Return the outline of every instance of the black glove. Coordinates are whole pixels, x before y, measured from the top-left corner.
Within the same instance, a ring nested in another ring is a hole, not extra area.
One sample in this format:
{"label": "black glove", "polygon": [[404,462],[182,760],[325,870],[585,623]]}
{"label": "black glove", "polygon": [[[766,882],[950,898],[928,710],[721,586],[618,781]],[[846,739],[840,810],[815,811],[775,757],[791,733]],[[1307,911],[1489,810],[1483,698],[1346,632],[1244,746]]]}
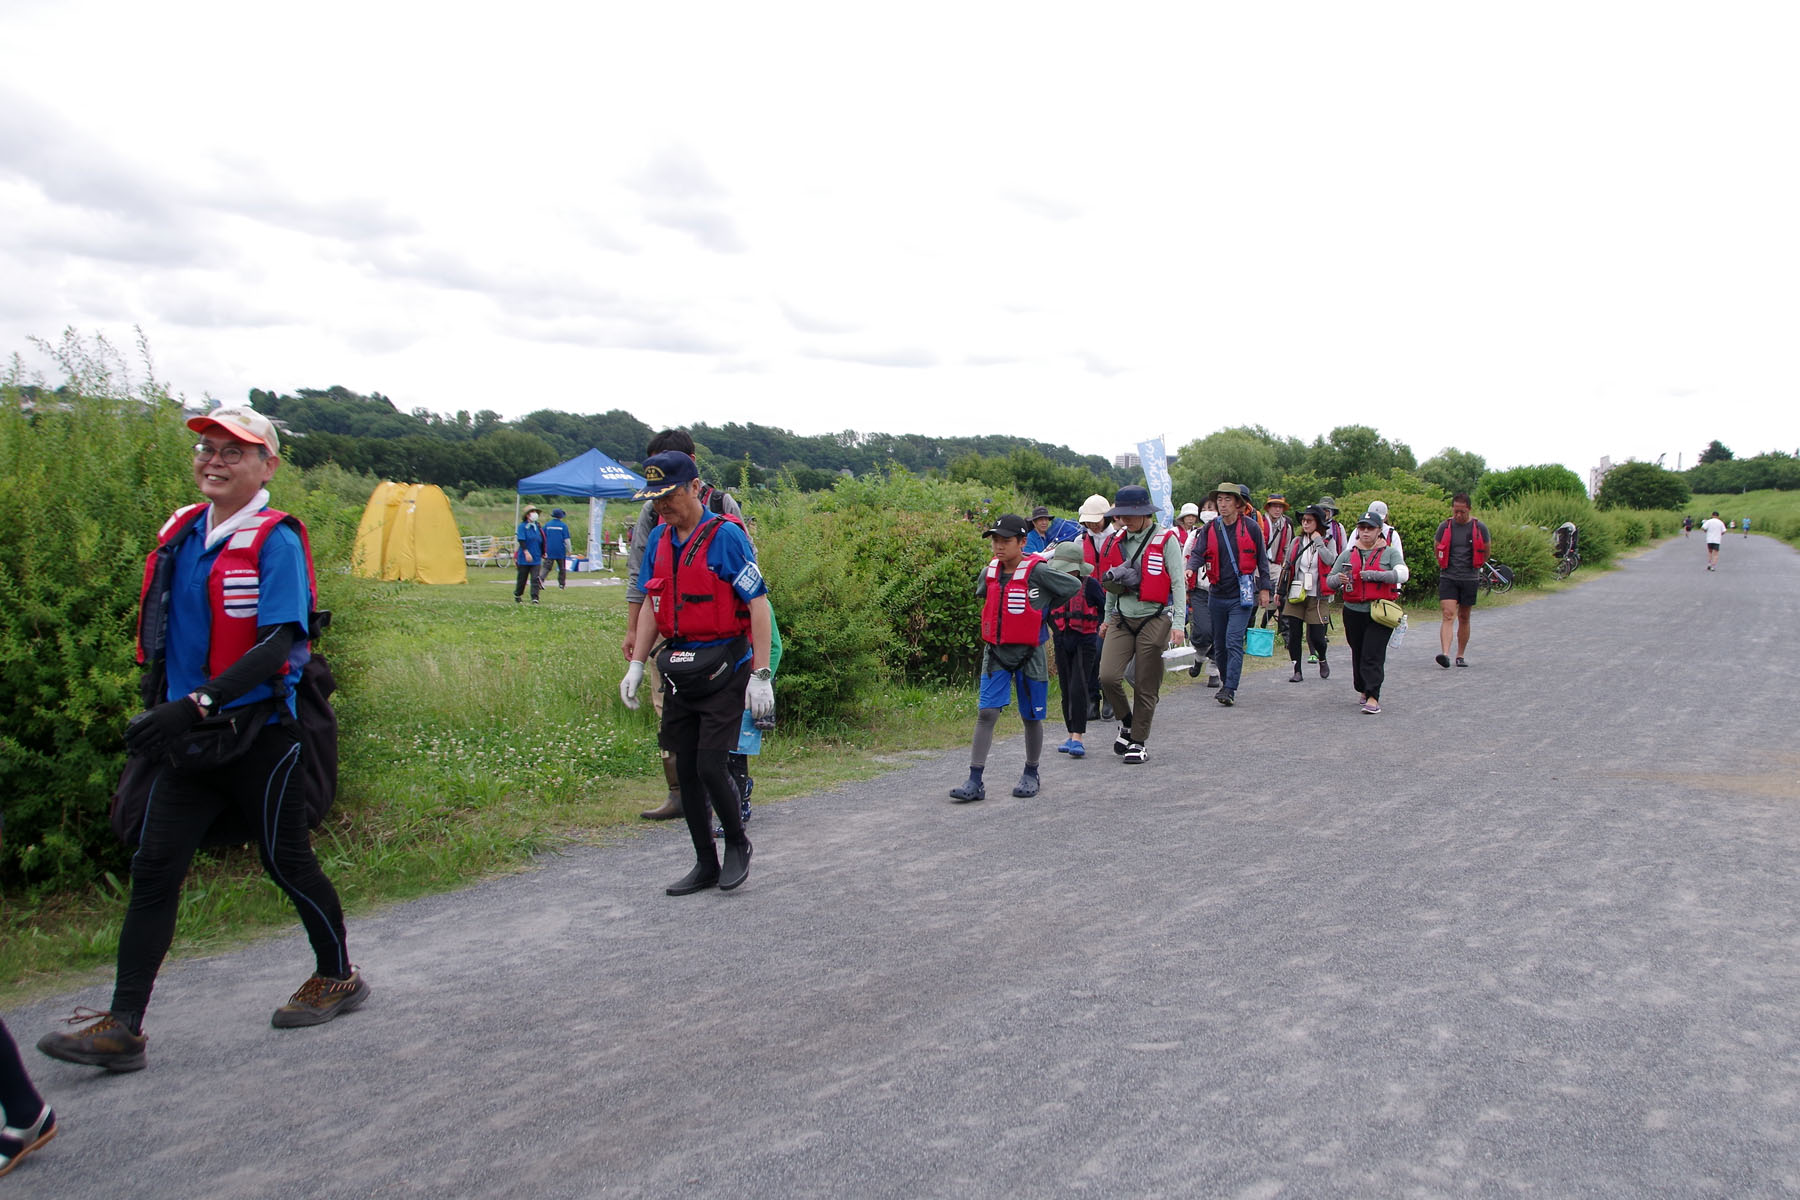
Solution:
{"label": "black glove", "polygon": [[199,707],[189,697],[182,697],[152,707],[134,717],[128,722],[124,735],[125,744],[130,754],[154,757],[163,752],[173,740],[190,730],[200,719]]}

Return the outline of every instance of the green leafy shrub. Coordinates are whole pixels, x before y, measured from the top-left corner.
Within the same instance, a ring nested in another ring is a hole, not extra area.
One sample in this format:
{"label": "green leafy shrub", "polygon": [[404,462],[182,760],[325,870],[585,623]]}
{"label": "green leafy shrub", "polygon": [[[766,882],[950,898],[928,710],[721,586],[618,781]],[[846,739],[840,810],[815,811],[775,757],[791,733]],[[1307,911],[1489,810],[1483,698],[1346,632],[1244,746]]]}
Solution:
{"label": "green leafy shrub", "polygon": [[858,560],[864,551],[850,524],[837,514],[820,514],[805,523],[790,523],[768,531],[759,520],[758,556],[782,632],[783,653],[777,690],[783,716],[817,729],[855,723],[887,678],[881,653],[889,638],[888,623],[874,597],[870,571]]}
{"label": "green leafy shrub", "polygon": [[90,881],[96,864],[119,868],[126,861],[107,824],[108,799],[122,760],[121,727],[138,705],[134,651],[135,616],[146,553],[164,519],[192,493],[192,434],[183,427],[175,404],[65,396],[23,412],[18,392],[8,387],[0,404],[0,600],[0,704],[9,715],[0,739],[0,784],[6,797],[8,826],[0,873],[9,881],[49,887]]}
{"label": "green leafy shrub", "polygon": [[1538,586],[1552,577],[1555,562],[1548,537],[1543,530],[1534,525],[1522,526],[1491,515],[1482,518],[1489,528],[1490,559],[1504,564],[1513,569],[1515,586],[1526,588]]}
{"label": "green leafy shrub", "polygon": [[1581,478],[1574,472],[1559,464],[1514,467],[1504,471],[1491,472],[1483,477],[1472,497],[1477,513],[1534,493],[1568,495],[1586,502],[1586,488]]}

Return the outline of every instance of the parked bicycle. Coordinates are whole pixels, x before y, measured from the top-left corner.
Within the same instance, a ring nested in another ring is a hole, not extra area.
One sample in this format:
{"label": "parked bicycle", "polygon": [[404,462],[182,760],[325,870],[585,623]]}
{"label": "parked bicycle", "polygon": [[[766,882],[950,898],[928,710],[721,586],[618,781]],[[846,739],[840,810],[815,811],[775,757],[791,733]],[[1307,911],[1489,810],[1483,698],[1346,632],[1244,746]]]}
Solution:
{"label": "parked bicycle", "polygon": [[1578,527],[1572,522],[1565,522],[1554,531],[1552,549],[1558,560],[1554,572],[1555,578],[1559,580],[1565,579],[1577,569],[1581,562]]}
{"label": "parked bicycle", "polygon": [[1512,568],[1503,563],[1490,560],[1481,565],[1477,571],[1477,585],[1484,591],[1490,591],[1497,594],[1504,594],[1512,589],[1514,582],[1514,574]]}

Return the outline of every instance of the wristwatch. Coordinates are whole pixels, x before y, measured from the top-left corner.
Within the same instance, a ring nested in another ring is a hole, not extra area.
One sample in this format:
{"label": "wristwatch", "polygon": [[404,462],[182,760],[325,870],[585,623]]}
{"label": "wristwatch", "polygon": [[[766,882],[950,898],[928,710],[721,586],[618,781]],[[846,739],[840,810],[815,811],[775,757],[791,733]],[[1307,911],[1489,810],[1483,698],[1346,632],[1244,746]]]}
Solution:
{"label": "wristwatch", "polygon": [[752,671],[752,678],[765,682],[769,682],[772,678],[772,670],[767,667],[757,669]]}
{"label": "wristwatch", "polygon": [[204,691],[197,690],[189,694],[189,698],[195,702],[199,709],[202,717],[208,716],[214,706],[214,700],[212,696]]}

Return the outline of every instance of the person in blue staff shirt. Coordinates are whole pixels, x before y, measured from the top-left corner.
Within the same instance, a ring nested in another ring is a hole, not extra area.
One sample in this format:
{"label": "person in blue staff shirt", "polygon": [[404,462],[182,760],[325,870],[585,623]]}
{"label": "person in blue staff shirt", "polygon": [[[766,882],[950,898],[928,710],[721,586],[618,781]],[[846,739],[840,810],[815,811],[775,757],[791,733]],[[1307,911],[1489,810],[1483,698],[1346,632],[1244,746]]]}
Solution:
{"label": "person in blue staff shirt", "polygon": [[530,586],[531,603],[539,604],[545,544],[544,531],[538,522],[539,510],[533,506],[526,509],[516,531],[515,564],[517,568],[515,591],[515,603],[521,603],[528,581]]}
{"label": "person in blue staff shirt", "polygon": [[[775,707],[771,662],[771,619],[767,591],[748,535],[738,520],[709,512],[700,497],[701,485],[694,459],[678,450],[651,455],[644,464],[645,488],[633,498],[652,501],[660,521],[647,538],[637,584],[646,598],[620,694],[626,706],[637,709],[647,660],[656,646],[664,690],[659,743],[673,757],[696,862],[688,874],[665,890],[671,895],[685,895],[711,888],[732,891],[747,879],[752,850],[744,828],[727,758],[738,749],[742,713],[747,707],[755,717],[773,717]],[[714,845],[708,807],[722,826],[725,849],[723,865]]]}
{"label": "person in blue staff shirt", "polygon": [[542,575],[547,582],[550,564],[555,564],[558,590],[565,589],[568,560],[572,546],[572,533],[565,519],[565,510],[559,507],[552,510],[552,519],[543,526],[545,569]]}
{"label": "person in blue staff shirt", "polygon": [[[221,408],[187,422],[199,436],[192,459],[195,484],[206,502],[179,508],[164,525],[146,568],[138,626],[145,707],[123,731],[127,751],[158,763],[131,866],[130,897],[119,937],[115,983],[109,1012],[79,1009],[67,1023],[86,1027],[41,1038],[37,1048],[52,1058],[116,1072],[138,1071],[146,1064],[143,1018],[180,915],[182,885],[194,855],[217,816],[232,810],[253,838],[263,870],[295,907],[316,959],[314,973],[270,1019],[276,1029],[318,1025],[360,1007],[371,989],[349,958],[342,906],[313,849],[301,794],[302,746],[295,732],[272,712],[276,702],[295,712],[293,687],[311,654],[309,639],[317,606],[314,567],[304,528],[296,518],[269,508],[268,484],[279,466],[280,439],[268,417],[246,408]],[[212,767],[177,768],[171,752],[200,720],[271,701],[270,716],[242,755]]]}

